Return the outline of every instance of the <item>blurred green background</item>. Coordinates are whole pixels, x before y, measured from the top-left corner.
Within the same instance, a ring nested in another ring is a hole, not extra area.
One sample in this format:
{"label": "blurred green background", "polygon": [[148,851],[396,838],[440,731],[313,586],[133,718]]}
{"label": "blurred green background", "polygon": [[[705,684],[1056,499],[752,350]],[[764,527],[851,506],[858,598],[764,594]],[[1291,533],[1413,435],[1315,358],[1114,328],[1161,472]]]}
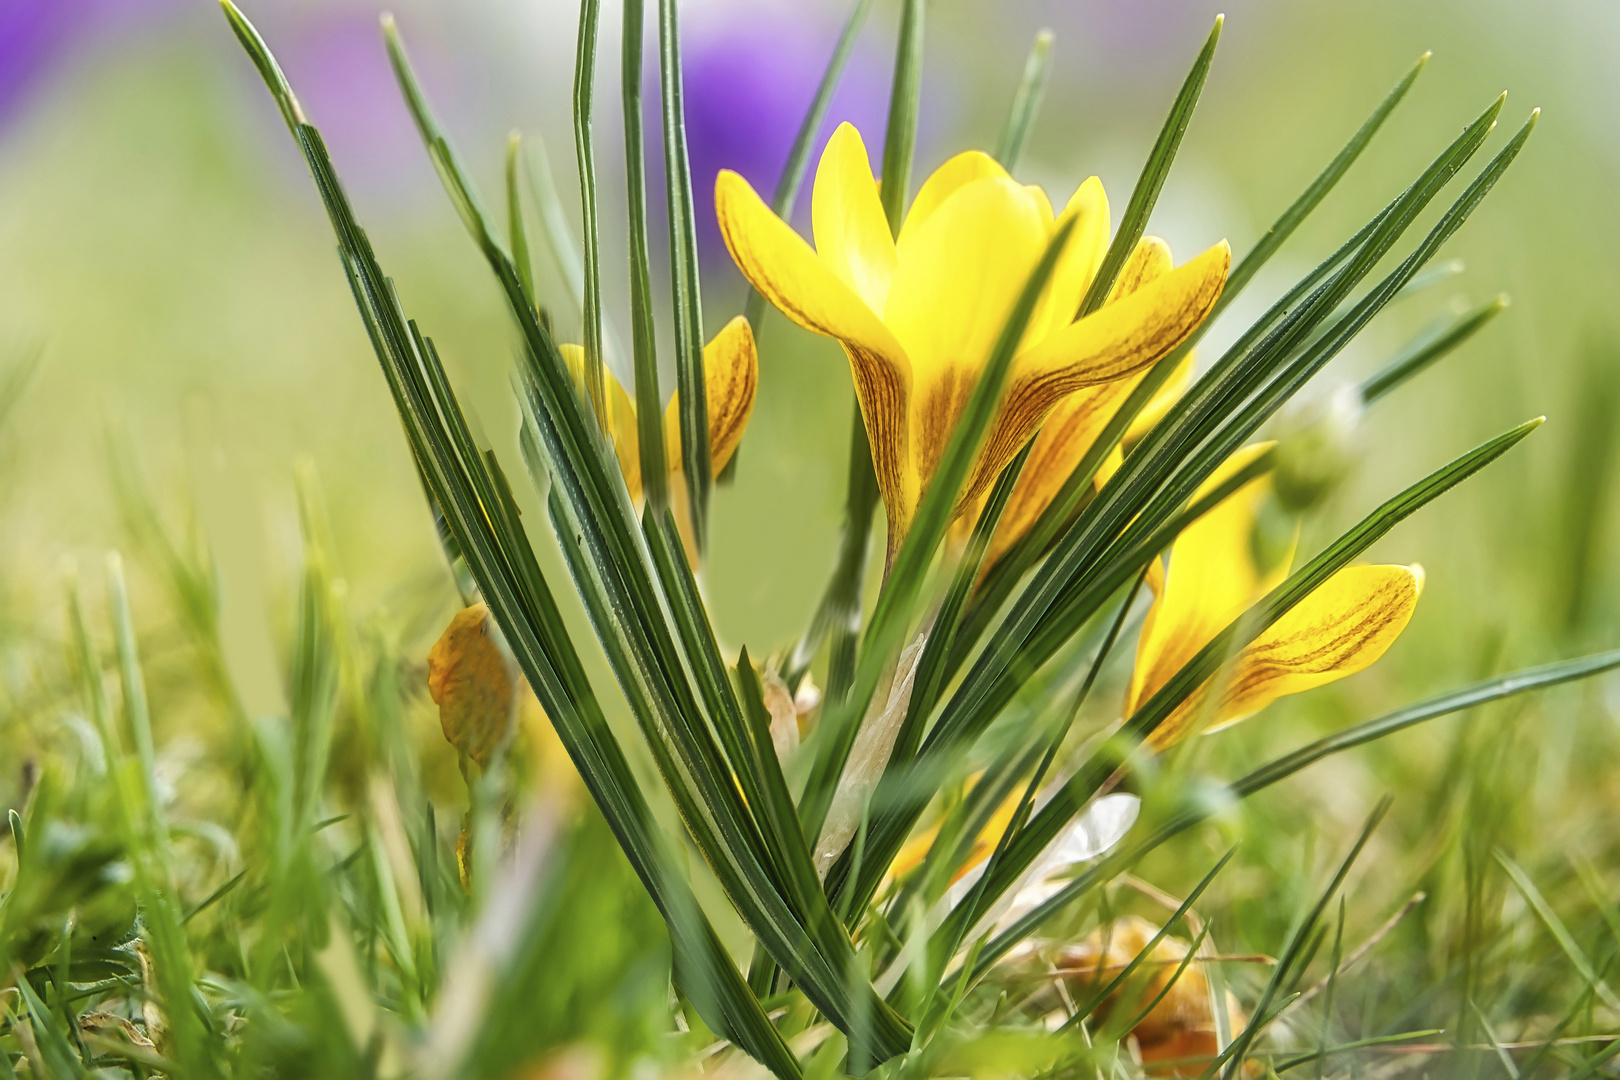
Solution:
{"label": "blurred green background", "polygon": [[[353,308],[318,201],[276,112],[213,4],[198,0],[12,0],[0,39],[0,351],[44,358],[0,443],[1,708],[17,709],[58,655],[63,557],[89,564],[128,541],[109,482],[109,457],[137,462],[171,526],[204,537],[220,573],[227,660],[251,714],[282,710],[281,676],[300,551],[292,471],[305,458],[319,471],[351,612],[393,626],[408,656],[422,657],[456,602],[390,400]],[[1268,302],[1382,205],[1503,88],[1510,127],[1539,105],[1543,122],[1520,161],[1443,255],[1465,271],[1384,314],[1320,381],[1359,379],[1453,306],[1510,293],[1512,308],[1456,354],[1368,413],[1356,479],[1306,526],[1310,551],[1390,493],[1483,439],[1536,414],[1551,420],[1525,447],[1382,540],[1373,557],[1425,565],[1428,587],[1413,624],[1387,659],[1364,676],[1274,708],[1211,750],[1227,773],[1305,736],[1492,672],[1616,643],[1620,611],[1611,561],[1615,446],[1620,162],[1620,8],[1598,0],[1315,3],[1234,0],[1210,83],[1152,224],[1183,258],[1226,236],[1240,256],[1335,152],[1417,56],[1435,51],[1421,82],[1361,162],[1203,347],[1205,362]],[[937,0],[931,5],[918,177],[960,148],[993,146],[1032,35],[1054,28],[1054,76],[1021,173],[1062,199],[1091,172],[1102,176],[1118,214],[1170,100],[1220,6],[1179,0],[1126,3]],[[493,443],[510,451],[517,420],[506,377],[512,342],[500,300],[435,177],[391,84],[372,2],[264,0],[247,4],[324,132],[382,258]],[[839,350],[771,315],[761,333],[761,388],[734,485],[719,490],[708,586],[721,639],[762,655],[789,645],[809,618],[831,560],[839,520],[851,393]],[[1447,786],[1464,773],[1513,806],[1518,838],[1536,849],[1607,848],[1613,822],[1613,682],[1550,694],[1539,707],[1488,719],[1507,750],[1489,772],[1462,770],[1464,721],[1446,722],[1289,785],[1251,812],[1281,842],[1356,822],[1381,790],[1417,791],[1395,810],[1411,851],[1473,796]],[[394,7],[425,83],[493,202],[508,129],[546,143],[567,206],[576,209],[569,107],[575,8],[560,2],[403,0]],[[697,0],[687,6],[688,106],[700,189],[730,165],[767,191],[846,10],[842,4]],[[605,13],[597,108],[609,311],[623,340],[626,284],[615,11]],[[878,3],[830,120],[854,119],[879,147],[896,5]],[[710,228],[703,295],[711,331],[741,308],[745,292]],[[172,612],[150,571],[135,574],[136,605],[159,669]],[[158,708],[161,741],[185,735],[186,709]],[[181,699],[184,664],[155,690]],[[545,529],[543,511],[522,492],[532,529]],[[553,307],[568,307],[548,266]]]}

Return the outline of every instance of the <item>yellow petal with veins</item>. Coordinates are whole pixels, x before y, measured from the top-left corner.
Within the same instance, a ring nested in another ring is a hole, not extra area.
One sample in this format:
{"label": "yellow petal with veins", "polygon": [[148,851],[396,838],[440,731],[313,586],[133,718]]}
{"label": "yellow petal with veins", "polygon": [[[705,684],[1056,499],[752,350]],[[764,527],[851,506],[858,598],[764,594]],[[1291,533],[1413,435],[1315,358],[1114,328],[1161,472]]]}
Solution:
{"label": "yellow petal with veins", "polygon": [[883,313],[896,263],[895,245],[874,181],[868,155],[858,131],[846,121],[835,130],[822,154],[815,178],[812,199],[812,224],[817,256],[876,313]]}
{"label": "yellow petal with veins", "polygon": [[850,360],[857,396],[870,439],[876,474],[888,513],[890,535],[903,534],[916,498],[916,487],[908,462],[911,365],[895,337],[864,301],[788,226],[773,213],[740,175],[723,170],[716,180],[716,208],[721,231],[732,257],[750,283],[800,326],[841,341]]}
{"label": "yellow petal with veins", "polygon": [[1065,207],[1063,214],[1075,214],[1075,225],[1069,241],[1055,266],[1051,283],[1031,323],[1035,331],[1030,340],[1039,340],[1068,326],[1074,321],[1080,304],[1104,257],[1110,241],[1111,222],[1108,201],[1100,179],[1093,176],[1080,185]]}
{"label": "yellow petal with veins", "polygon": [[989,178],[971,182],[950,195],[921,227],[904,237],[898,248],[900,261],[884,316],[912,362],[911,461],[919,490],[927,484],[1012,307],[1046,245],[1047,227],[1027,190],[1007,179]]}
{"label": "yellow petal with veins", "polygon": [[996,531],[986,556],[986,565],[991,566],[1028,533],[1055,497],[1130,389],[1129,383],[1123,382],[1082,389],[1068,396],[1051,412],[1037,438]]}
{"label": "yellow petal with veins", "polygon": [[[1140,636],[1134,674],[1123,714],[1128,717],[1206,644],[1254,602],[1286,576],[1286,563],[1262,578],[1254,565],[1250,540],[1256,508],[1271,486],[1269,476],[1250,481],[1185,529],[1172,546],[1164,584],[1153,605],[1151,626],[1145,626]],[[1264,452],[1271,444],[1257,444],[1234,453],[1199,489],[1198,496],[1204,495]]]}
{"label": "yellow petal with veins", "polygon": [[[608,429],[620,470],[624,478],[632,501],[640,495],[641,487],[637,417],[633,399],[610,371],[604,370],[606,388]],[[584,392],[584,354],[581,346],[574,344],[560,344],[558,348],[578,388]]]}
{"label": "yellow petal with veins", "polygon": [[1036,386],[1056,388],[1058,394],[1084,386],[1120,378],[1146,367],[1169,352],[1196,328],[1218,299],[1230,264],[1230,247],[1223,241],[1176,269],[1044,339],[1019,357],[1017,371],[1020,380]]}
{"label": "yellow petal with veins", "polygon": [[[1006,508],[987,555],[986,564],[991,565],[1032,528],[1136,384],[1141,376],[1079,390],[1063,399],[1047,417]],[[1170,250],[1161,239],[1144,237],[1119,276],[1112,292],[1114,299],[1131,294],[1174,268]]]}
{"label": "yellow petal with veins", "polygon": [[[1386,652],[1409,622],[1422,591],[1424,576],[1420,566],[1354,566],[1341,569],[1272,625],[1240,654],[1224,684],[1208,730],[1214,730],[1248,717],[1280,697],[1308,690],[1366,669]],[[1207,687],[1184,701],[1156,730],[1149,742],[1159,749],[1177,741],[1198,718]]]}
{"label": "yellow petal with veins", "polygon": [[1170,246],[1162,239],[1148,235],[1140,240],[1116,278],[1110,291],[1107,303],[1111,304],[1136,293],[1175,270]]}
{"label": "yellow petal with veins", "polygon": [[[732,319],[704,348],[704,367],[712,473],[717,474],[726,466],[739,444],[751,414],[757,388],[758,370],[754,336],[746,318],[739,316]],[[682,462],[678,391],[670,400],[663,417],[666,459],[673,471]]]}
{"label": "yellow petal with veins", "polygon": [[1122,379],[1145,369],[1181,343],[1208,313],[1220,293],[1230,261],[1230,249],[1224,242],[1134,293],[1104,307],[1026,350],[1016,361],[1013,380],[964,496],[964,505],[971,505],[988,487],[1060,400],[1082,388]]}

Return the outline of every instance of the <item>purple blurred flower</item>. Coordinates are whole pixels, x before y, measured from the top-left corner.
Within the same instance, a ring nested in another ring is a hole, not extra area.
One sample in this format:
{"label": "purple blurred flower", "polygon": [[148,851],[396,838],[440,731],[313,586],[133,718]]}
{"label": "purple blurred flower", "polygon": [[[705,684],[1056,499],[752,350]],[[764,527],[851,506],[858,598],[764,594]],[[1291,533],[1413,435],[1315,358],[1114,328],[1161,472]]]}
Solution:
{"label": "purple blurred flower", "polygon": [[[684,102],[701,253],[706,261],[727,261],[715,217],[713,195],[715,177],[722,168],[742,174],[768,202],[771,198],[796,134],[809,107],[839,34],[839,25],[798,11],[732,11],[730,17],[692,26],[683,36]],[[888,90],[888,58],[869,44],[854,50],[815,144],[794,217],[807,221],[810,189],[821,147],[836,124],[846,120],[858,126],[867,142],[874,168],[879,168]],[[656,93],[658,74],[653,43],[649,41],[647,132],[650,187],[662,193],[661,132]]]}
{"label": "purple blurred flower", "polygon": [[[332,5],[298,15],[277,28],[276,52],[308,115],[319,128],[346,183],[366,198],[437,191],[437,184],[387,58],[377,7],[370,3]],[[411,58],[436,105],[453,104],[454,94],[439,92],[442,63],[432,34],[420,33],[411,36]]]}
{"label": "purple blurred flower", "polygon": [[32,91],[44,82],[59,63],[68,59],[77,47],[96,38],[110,27],[149,18],[174,9],[173,0],[0,0],[0,126],[12,119],[26,102]]}

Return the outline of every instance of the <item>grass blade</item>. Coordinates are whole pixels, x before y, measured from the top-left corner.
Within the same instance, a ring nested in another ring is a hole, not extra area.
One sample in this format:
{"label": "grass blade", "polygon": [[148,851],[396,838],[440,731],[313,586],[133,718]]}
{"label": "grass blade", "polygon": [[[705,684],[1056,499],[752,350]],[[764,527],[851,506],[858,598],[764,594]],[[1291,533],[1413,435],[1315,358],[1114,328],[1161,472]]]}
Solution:
{"label": "grass blade", "polygon": [[1312,1052],[1279,1060],[1272,1064],[1273,1071],[1279,1074],[1313,1062],[1321,1063],[1330,1057],[1353,1050],[1390,1045],[1443,1034],[1445,1029],[1426,1029],[1368,1038],[1331,1046],[1323,1046]]}
{"label": "grass blade", "polygon": [[699,553],[707,549],[708,511],[712,481],[703,348],[704,342],[692,178],[686,141],[678,18],[676,0],[659,0],[659,29],[665,170],[670,234],[670,251],[682,457],[692,532]]}
{"label": "grass blade", "polygon": [[944,683],[946,664],[963,609],[979,576],[982,564],[1002,515],[1035,443],[1032,437],[1015,458],[1005,467],[988,496],[953,575],[951,584],[941,605],[918,665],[907,713],[896,739],[891,761],[897,769],[913,757],[921,740],[923,724],[932,710]]}
{"label": "grass blade", "polygon": [[622,57],[621,66],[629,228],[632,349],[641,482],[649,510],[660,515],[669,502],[668,470],[662,426],[663,409],[656,357],[656,337],[651,289],[642,111],[642,77],[644,0],[625,0],[623,7]]}
{"label": "grass blade", "polygon": [[[1234,799],[1248,798],[1326,758],[1372,742],[1427,721],[1519,695],[1591,677],[1620,668],[1620,648],[1572,660],[1522,670],[1466,686],[1337,732],[1263,765],[1227,786]],[[1127,849],[1117,851],[1086,871],[987,945],[974,971],[975,979],[983,975],[989,966],[1055,914],[1102,882],[1107,881],[1171,838],[1208,819],[1215,812],[1209,799],[1191,803],[1150,835]]]}
{"label": "grass blade", "polygon": [[[1141,950],[1103,987],[1094,994],[1085,1005],[1077,1009],[1069,1023],[1081,1022],[1092,1013],[1130,978],[1139,965],[1152,955],[1159,944],[1187,914],[1194,904],[1236,853],[1237,848],[1234,844],[1217,862]],[[1197,950],[1189,947],[1187,956],[1192,957]]]}
{"label": "grass blade", "polygon": [[1439,331],[1415,341],[1385,367],[1362,382],[1359,391],[1364,402],[1371,403],[1422,371],[1469,339],[1508,306],[1508,297],[1504,294],[1459,316]]}
{"label": "grass blade", "polygon": [[1205,1071],[1203,1080],[1208,1080],[1221,1065],[1221,1058],[1227,1058],[1224,1075],[1229,1080],[1240,1075],[1247,1052],[1263,1026],[1276,1016],[1272,1004],[1291,974],[1303,971],[1302,953],[1323,913],[1344,882],[1351,868],[1390,806],[1391,798],[1385,795],[1369,816],[1361,832],[1331,881],[1293,935],[1273,968],[1271,976],[1255,1007],[1249,1024]]}
{"label": "grass blade", "polygon": [[1611,1010],[1620,1010],[1620,1000],[1595,971],[1589,959],[1548,902],[1523,869],[1504,851],[1497,849],[1494,853],[1496,860],[1547,928],[1582,980],[1594,987],[1596,993]]}
{"label": "grass blade", "polygon": [[883,156],[880,196],[892,234],[898,235],[909,197],[909,188],[915,150],[923,54],[925,11],[924,0],[904,0],[892,82]]}
{"label": "grass blade", "polygon": [[570,297],[573,312],[582,316],[584,309],[584,269],[583,256],[573,237],[572,230],[558,192],[544,140],[536,134],[531,140],[532,150],[526,170],[530,193],[539,216],[546,243],[556,269]]}
{"label": "grass blade", "polygon": [[[682,810],[685,823],[741,915],[810,1000],[846,1032],[857,1016],[870,1018],[874,1053],[887,1058],[909,1046],[911,1029],[868,988],[851,987],[844,977],[852,951],[847,937],[829,932],[833,919],[793,909],[771,859],[762,853],[760,829],[725,765],[710,725],[727,723],[727,717],[709,712],[693,689],[691,672],[714,642],[678,639],[685,627],[671,623],[670,600],[651,574],[654,561],[600,430],[584,412],[556,345],[526,303],[509,258],[481,219],[474,234],[508,298],[525,344],[517,377],[521,399],[552,479],[550,505],[572,574],[648,744],[661,763],[667,788]],[[529,586],[529,618],[550,616],[533,608],[546,589],[494,460],[475,448],[432,345],[405,321],[339,191],[316,133],[307,126],[299,129],[341,235],[351,235],[361,259],[349,269],[364,316],[390,323],[386,337],[400,342],[400,376],[405,381],[426,381],[400,411],[421,421],[424,437],[447,440],[445,470],[472,490],[449,493],[464,500],[467,515],[499,515],[502,549],[495,554]],[[445,145],[424,105],[419,115],[429,141]],[[491,604],[509,638],[529,628],[506,626],[506,618],[520,616]],[[740,982],[732,968],[721,974],[727,987]],[[666,894],[666,919],[682,896]],[[752,1017],[758,1002],[733,1007]],[[471,190],[464,174],[456,172],[454,183]],[[400,63],[401,79],[411,81],[408,65]],[[439,158],[454,170],[454,158],[446,152]]]}
{"label": "grass blade", "polygon": [[1217,16],[1213,28],[1176,97],[1134,188],[1119,228],[1075,315],[1077,319],[1093,313],[1106,302],[1116,278],[1140,240],[1196,107],[1209,72],[1224,22],[1224,15]]}
{"label": "grass blade", "polygon": [[1230,302],[1330,192],[1364,150],[1421,74],[1432,54],[1426,51],[1411,67],[1324,170],[1282,214],[1230,273],[1226,291],[1217,303],[1212,319]]}
{"label": "grass blade", "polygon": [[599,0],[580,0],[573,94],[573,120],[583,219],[583,364],[587,394],[599,426],[604,432],[609,428],[607,423],[601,287],[601,254],[594,153],[593,122],[594,79],[600,8]]}
{"label": "grass blade", "polygon": [[1050,29],[1043,29],[1036,34],[1026,61],[1025,66],[994,156],[999,163],[1010,172],[1015,171],[1031,132],[1043,98],[1050,69],[1050,50],[1055,36]]}
{"label": "grass blade", "polygon": [[146,826],[152,833],[155,850],[167,852],[167,829],[159,795],[155,750],[145,683],[139,656],[121,558],[115,553],[108,556],[106,566],[115,645],[122,691],[124,725],[140,766],[142,808],[147,819]]}
{"label": "grass blade", "polygon": [[531,305],[538,306],[538,297],[535,286],[532,261],[522,209],[519,179],[522,163],[521,151],[522,143],[521,135],[514,131],[508,137],[505,172],[509,243],[513,260],[525,293]]}
{"label": "grass blade", "polygon": [[[292,129],[330,217],[349,279],[408,435],[485,596],[505,632],[525,674],[634,867],[671,928],[678,982],[709,1022],[781,1076],[798,1076],[798,1064],[769,1022],[671,862],[657,826],[589,685],[558,609],[485,460],[473,449],[458,407],[434,355],[406,321],[340,187],[319,134],[301,121]],[[280,101],[292,98],[261,37],[228,1],[223,5],[238,37]],[[522,295],[514,273],[485,229],[474,234],[501,274],[510,301]],[[585,439],[585,420],[558,358],[552,357],[558,389],[573,407],[571,433]],[[515,306],[527,338],[547,341],[531,310]]]}

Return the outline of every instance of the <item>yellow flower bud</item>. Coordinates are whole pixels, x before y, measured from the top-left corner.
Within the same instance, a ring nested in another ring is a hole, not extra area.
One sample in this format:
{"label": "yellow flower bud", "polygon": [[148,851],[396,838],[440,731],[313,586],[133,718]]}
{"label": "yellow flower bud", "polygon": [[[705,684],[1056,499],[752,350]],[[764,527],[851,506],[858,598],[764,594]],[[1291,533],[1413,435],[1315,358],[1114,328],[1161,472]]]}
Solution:
{"label": "yellow flower bud", "polygon": [[431,697],[439,707],[441,727],[448,743],[482,767],[487,766],[495,749],[504,743],[513,728],[513,703],[517,675],[487,606],[480,602],[456,614],[428,654],[428,684]]}

